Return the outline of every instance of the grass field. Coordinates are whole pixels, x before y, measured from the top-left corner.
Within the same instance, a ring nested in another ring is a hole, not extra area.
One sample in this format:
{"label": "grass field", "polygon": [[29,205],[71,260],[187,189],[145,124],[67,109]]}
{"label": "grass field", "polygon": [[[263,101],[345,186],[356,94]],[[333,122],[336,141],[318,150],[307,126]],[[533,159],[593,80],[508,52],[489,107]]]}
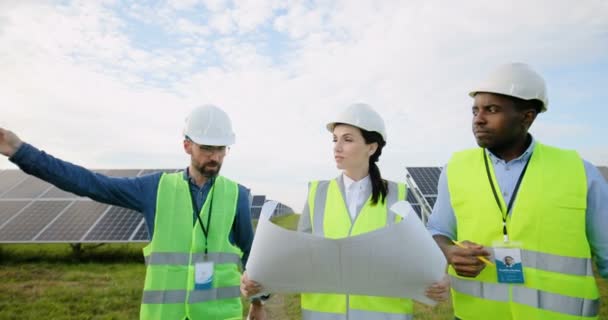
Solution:
{"label": "grass field", "polygon": [[[84,246],[82,254],[75,256],[68,244],[47,244],[43,245],[0,245],[0,319],[55,319],[59,320],[78,319],[137,319],[145,271],[141,252],[142,244],[124,245],[120,244],[106,245],[96,248]],[[299,319],[299,295],[283,295],[275,294],[267,306],[272,319]],[[415,319],[434,320],[453,319],[450,303],[443,303],[432,309],[417,303],[415,311]],[[608,296],[608,287],[605,280],[598,279],[602,297],[601,314],[600,319],[608,319],[608,306],[605,301]],[[276,219],[276,223],[293,229],[298,217],[287,216]]]}

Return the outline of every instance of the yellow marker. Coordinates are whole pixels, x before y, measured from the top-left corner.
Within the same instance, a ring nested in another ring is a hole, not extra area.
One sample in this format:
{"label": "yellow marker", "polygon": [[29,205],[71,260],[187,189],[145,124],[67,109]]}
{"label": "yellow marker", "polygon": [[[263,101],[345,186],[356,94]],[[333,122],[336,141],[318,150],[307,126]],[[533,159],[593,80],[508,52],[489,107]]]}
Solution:
{"label": "yellow marker", "polygon": [[[493,265],[491,266],[495,265],[490,261],[484,257],[482,256],[477,256],[478,259],[483,262],[487,265]],[[467,249],[467,247],[466,247],[460,243],[454,240],[451,241],[457,246],[461,248]]]}

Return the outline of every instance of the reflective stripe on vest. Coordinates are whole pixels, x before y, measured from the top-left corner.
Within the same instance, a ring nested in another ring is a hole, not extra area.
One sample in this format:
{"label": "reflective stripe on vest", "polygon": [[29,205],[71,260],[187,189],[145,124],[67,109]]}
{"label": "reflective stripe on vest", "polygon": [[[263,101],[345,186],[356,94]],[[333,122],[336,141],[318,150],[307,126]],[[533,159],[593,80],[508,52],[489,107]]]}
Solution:
{"label": "reflective stripe on vest", "polygon": [[[321,236],[325,236],[324,227],[324,216],[323,212],[326,205],[326,201],[329,187],[331,181],[319,181],[317,187],[314,207],[317,212],[313,218],[313,234]],[[388,180],[388,191],[386,199],[386,208],[390,208],[395,203],[399,201],[398,196],[398,184]],[[387,210],[387,225],[395,222],[396,214],[391,210]]]}
{"label": "reflective stripe on vest", "polygon": [[[154,252],[144,258],[146,265],[188,265],[189,263],[190,255],[186,253]],[[192,254],[192,263],[202,262],[206,261],[218,264],[232,263],[240,266],[241,262],[241,258],[238,254],[230,253],[223,253],[211,252],[213,253],[208,253],[206,259],[203,253]]]}
{"label": "reflective stripe on vest", "polygon": [[[204,290],[192,291],[188,300],[189,303],[196,303],[214,300],[240,297],[240,287],[236,286],[234,287],[212,288],[208,290]],[[144,290],[143,295],[142,302],[148,304],[179,303],[183,303],[186,299],[188,292],[187,290]]]}
{"label": "reflective stripe on vest", "polygon": [[[599,309],[599,299],[585,299],[566,296],[521,286],[512,286],[513,303],[514,302],[541,309],[577,316],[593,317],[598,315]],[[452,287],[455,291],[479,298],[503,302],[510,302],[509,285],[498,283],[489,283],[467,280],[451,276],[451,283]]]}
{"label": "reflective stripe on vest", "polygon": [[410,314],[398,314],[377,312],[373,312],[353,309],[349,310],[348,318],[346,314],[342,314],[319,312],[308,310],[302,309],[302,320],[371,320],[412,320],[413,316]]}
{"label": "reflective stripe on vest", "polygon": [[[311,182],[309,193],[308,202],[311,214],[311,222],[313,234],[333,239],[337,239],[361,234],[385,227],[399,221],[397,215],[388,208],[398,201],[406,199],[406,190],[405,185],[389,181],[387,185],[388,192],[385,201],[372,205],[370,196],[355,219],[351,217],[346,206],[340,179],[329,181]],[[302,315],[304,319],[379,319],[402,320],[411,319],[413,304],[412,300],[403,298],[366,296],[358,295],[302,293]]]}
{"label": "reflective stripe on vest", "polygon": [[[163,174],[159,183],[153,239],[143,250],[146,261],[146,274],[139,319],[153,320],[178,319],[188,318],[192,320],[238,318],[242,317],[242,305],[240,297],[240,275],[239,268],[242,251],[228,240],[235,219],[239,189],[238,184],[221,176],[217,177],[211,191],[214,196],[208,196],[199,213],[202,221],[207,221],[212,200],[213,213],[208,226],[210,230],[206,240],[199,221],[193,218],[193,209],[188,182],[181,173]],[[214,271],[213,287],[207,290],[194,290],[194,263],[205,261],[204,248],[206,243],[208,251],[206,261],[214,262]]]}
{"label": "reflective stripe on vest", "polygon": [[[479,282],[481,284],[464,286],[454,282],[453,301],[455,314],[464,319],[486,319],[491,318],[500,320],[523,319],[553,320],[578,319],[597,319],[596,305],[599,295],[592,269],[591,251],[585,230],[586,219],[587,184],[583,160],[573,151],[563,150],[536,143],[526,172],[506,223],[510,240],[520,243],[521,255],[525,281],[524,285],[498,284],[495,266],[489,266],[474,278],[459,281]],[[480,148],[455,153],[447,166],[447,180],[451,203],[457,223],[458,240],[467,240],[489,247],[496,241],[502,240],[502,213],[497,204],[491,190],[484,161],[485,151]],[[493,181],[497,181],[493,165],[488,168]],[[457,278],[454,268],[450,265],[449,274]],[[506,207],[503,197],[499,197],[502,208]],[[500,194],[507,190],[497,190]]]}
{"label": "reflective stripe on vest", "polygon": [[575,275],[582,276],[593,276],[592,264],[592,260],[587,258],[583,258],[567,257],[545,253],[528,250],[521,250],[522,257],[521,255],[522,262],[525,267],[539,269],[552,272]]}

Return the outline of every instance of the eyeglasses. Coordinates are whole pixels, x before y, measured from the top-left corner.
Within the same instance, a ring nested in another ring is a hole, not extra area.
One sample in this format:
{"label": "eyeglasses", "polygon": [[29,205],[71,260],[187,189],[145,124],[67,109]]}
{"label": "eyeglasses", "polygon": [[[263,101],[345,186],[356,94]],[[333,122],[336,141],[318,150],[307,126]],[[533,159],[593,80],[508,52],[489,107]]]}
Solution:
{"label": "eyeglasses", "polygon": [[229,149],[228,147],[224,146],[214,146],[202,145],[198,145],[199,149],[201,150],[203,154],[207,156],[211,156],[217,154],[221,155],[225,155]]}
{"label": "eyeglasses", "polygon": [[212,156],[215,154],[224,155],[228,152],[230,148],[226,146],[218,146],[200,145],[193,141],[190,137],[186,136],[185,135],[185,139],[190,142],[196,146],[200,147],[199,148],[205,156]]}

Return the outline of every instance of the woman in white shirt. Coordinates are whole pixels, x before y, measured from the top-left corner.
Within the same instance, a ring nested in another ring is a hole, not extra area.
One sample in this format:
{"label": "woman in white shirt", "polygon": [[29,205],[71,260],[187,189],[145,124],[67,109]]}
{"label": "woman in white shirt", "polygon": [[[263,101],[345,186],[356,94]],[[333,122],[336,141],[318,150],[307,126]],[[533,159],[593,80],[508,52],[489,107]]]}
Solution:
{"label": "woman in white shirt", "polygon": [[[333,134],[334,148],[334,156],[338,169],[342,170],[342,174],[335,179],[324,181],[312,181],[309,185],[308,198],[299,222],[298,230],[333,239],[343,238],[372,231],[399,221],[400,217],[388,210],[393,203],[405,199],[406,193],[405,185],[383,179],[376,164],[386,143],[386,134],[384,122],[378,113],[366,104],[354,104],[347,108],[332,122],[327,124],[327,129]],[[303,293],[301,299],[302,319],[400,319],[412,319],[413,300],[401,298],[335,294]],[[448,292],[448,282],[444,280],[429,287],[426,293],[429,298],[439,301],[446,300]],[[242,286],[244,293],[257,291],[256,283],[247,279],[245,274]]]}
{"label": "woman in white shirt", "polygon": [[[367,104],[354,104],[345,109],[335,120],[327,124],[327,128],[333,135],[335,160],[338,169],[342,170],[342,174],[336,178],[328,181],[314,181],[309,184],[308,198],[298,226],[299,231],[312,233],[329,238],[342,238],[372,231],[399,221],[400,218],[388,210],[396,201],[405,200],[406,192],[405,185],[383,179],[376,163],[379,159],[386,142],[386,132],[384,122],[380,115]],[[412,319],[413,303],[410,299],[353,295],[319,294],[302,294],[301,306],[303,319]],[[426,293],[429,298],[439,301],[446,300],[448,292],[449,284],[445,280],[429,287]]]}

